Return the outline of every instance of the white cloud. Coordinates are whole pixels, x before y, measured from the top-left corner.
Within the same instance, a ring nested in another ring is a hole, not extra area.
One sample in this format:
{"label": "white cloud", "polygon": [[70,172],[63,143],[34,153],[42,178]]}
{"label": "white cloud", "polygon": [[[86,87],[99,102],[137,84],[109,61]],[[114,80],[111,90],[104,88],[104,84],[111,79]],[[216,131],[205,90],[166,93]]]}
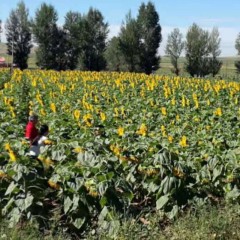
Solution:
{"label": "white cloud", "polygon": [[121,25],[110,25],[109,28],[109,33],[108,38],[111,39],[113,37],[118,35],[120,31]]}

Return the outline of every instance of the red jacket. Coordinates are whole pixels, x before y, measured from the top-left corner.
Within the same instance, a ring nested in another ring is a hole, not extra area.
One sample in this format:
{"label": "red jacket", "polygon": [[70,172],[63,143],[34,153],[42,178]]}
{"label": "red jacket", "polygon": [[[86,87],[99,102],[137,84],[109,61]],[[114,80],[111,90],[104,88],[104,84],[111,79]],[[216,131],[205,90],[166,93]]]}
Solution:
{"label": "red jacket", "polygon": [[38,134],[38,130],[33,122],[29,121],[26,127],[25,134],[25,138],[29,139],[31,142],[36,138]]}

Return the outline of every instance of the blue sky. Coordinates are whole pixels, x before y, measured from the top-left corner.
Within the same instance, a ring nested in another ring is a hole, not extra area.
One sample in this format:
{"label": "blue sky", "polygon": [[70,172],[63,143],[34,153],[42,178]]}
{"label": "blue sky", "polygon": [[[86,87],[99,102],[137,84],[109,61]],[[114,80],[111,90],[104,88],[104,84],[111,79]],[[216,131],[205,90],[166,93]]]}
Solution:
{"label": "blue sky", "polygon": [[[160,54],[163,55],[167,37],[167,35],[177,26],[185,36],[189,26],[194,22],[206,29],[210,30],[214,27],[218,27],[222,41],[221,44],[222,56],[235,56],[237,53],[234,47],[237,35],[240,31],[240,0],[160,0],[152,0],[160,16],[160,23],[162,27],[163,41],[160,48]],[[138,9],[142,2],[149,2],[145,0],[57,0],[45,0],[46,3],[54,5],[59,15],[59,25],[63,24],[66,12],[71,11],[78,11],[85,14],[91,6],[101,11],[110,27],[110,37],[117,35],[122,22],[125,18],[126,14],[131,10],[133,16],[137,16]],[[14,9],[19,1],[17,0],[0,0],[0,19],[5,22],[11,10]],[[42,0],[24,0],[25,3],[29,10],[30,16],[33,17],[36,9],[40,7]],[[2,38],[4,41],[4,36]]]}

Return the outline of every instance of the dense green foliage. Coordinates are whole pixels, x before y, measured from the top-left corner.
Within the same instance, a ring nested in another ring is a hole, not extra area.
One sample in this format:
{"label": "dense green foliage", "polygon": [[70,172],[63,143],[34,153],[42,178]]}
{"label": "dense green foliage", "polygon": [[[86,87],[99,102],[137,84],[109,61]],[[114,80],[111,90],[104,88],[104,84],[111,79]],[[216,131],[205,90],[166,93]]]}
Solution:
{"label": "dense green foliage", "polygon": [[213,78],[220,70],[222,65],[222,62],[217,58],[219,57],[221,53],[220,48],[220,44],[221,40],[219,34],[219,32],[217,28],[213,28],[212,32],[210,33],[208,42],[209,46],[209,50],[208,69],[209,73],[212,74]]}
{"label": "dense green foliage", "polygon": [[[239,101],[240,83],[221,80],[194,79],[142,74],[68,71],[23,71],[15,70],[10,81],[6,83],[0,93],[0,124],[1,128],[0,135],[0,207],[2,216],[12,225],[24,221],[38,221],[39,225],[47,227],[55,222],[65,228],[77,231],[84,230],[90,226],[96,226],[113,232],[120,227],[119,215],[136,216],[145,212],[157,212],[162,214],[168,219],[173,219],[186,207],[217,201],[224,198],[228,201],[239,201],[240,193],[239,189],[240,183],[239,120],[240,116]],[[41,149],[41,154],[37,160],[28,157],[29,146],[24,139],[24,129],[29,110],[39,113],[41,123],[48,123],[51,129],[50,136],[52,143]],[[3,80],[10,73],[6,70],[1,70]]]}
{"label": "dense green foliage", "polygon": [[79,61],[79,56],[83,43],[82,44],[83,38],[83,22],[81,14],[77,12],[71,12],[71,11],[66,14],[65,21],[63,28],[66,33],[67,40],[66,47],[66,53],[65,57],[66,61],[65,60],[66,68],[68,69],[72,69],[70,70],[76,69]]}
{"label": "dense green foliage", "polygon": [[35,17],[32,23],[32,29],[34,36],[35,41],[38,45],[36,53],[37,60],[37,64],[40,68],[47,69],[60,69],[60,64],[57,60],[61,58],[61,50],[60,44],[62,40],[61,32],[57,25],[58,15],[56,11],[52,5],[48,5],[44,2],[36,12]]}
{"label": "dense green foliage", "polygon": [[214,76],[218,73],[222,65],[221,61],[217,58],[221,53],[219,49],[220,47],[220,43],[219,34],[217,29],[214,29],[210,34],[208,31],[204,30],[194,23],[189,29],[187,33],[186,40],[186,71],[192,76],[198,76],[202,77],[211,74]]}
{"label": "dense green foliage", "polygon": [[[119,44],[120,50],[121,52],[119,57],[123,56],[125,66],[127,71],[132,72],[139,72],[141,71],[140,58],[141,48],[141,44],[140,39],[141,37],[139,29],[139,26],[137,22],[134,18],[133,19],[130,12],[126,17],[125,23],[121,28],[119,36]],[[109,61],[111,61],[110,58]]]}
{"label": "dense green foliage", "polygon": [[104,22],[104,18],[100,11],[96,10],[97,9],[90,8],[88,13],[85,17],[83,21],[83,37],[82,48],[80,54],[80,70],[100,71],[106,69],[106,61],[104,57],[104,52],[106,48],[106,43],[108,32],[108,24]]}
{"label": "dense green foliage", "polygon": [[159,68],[160,58],[158,54],[158,50],[160,43],[162,39],[161,32],[161,27],[159,23],[159,17],[157,13],[153,4],[150,1],[146,6],[144,3],[140,6],[137,18],[136,19],[131,16],[131,11],[127,15],[125,21],[122,25],[118,37],[115,37],[109,42],[107,50],[105,55],[107,60],[108,65],[108,69],[121,71],[136,72],[143,72],[147,74],[153,73],[155,71]]}
{"label": "dense green foliage", "polygon": [[111,71],[127,71],[128,68],[127,67],[124,63],[125,62],[123,52],[121,51],[120,44],[120,37],[113,37],[108,43],[105,53],[105,57],[107,60],[107,69]]}
{"label": "dense green foliage", "polygon": [[149,74],[155,71],[159,68],[160,58],[158,54],[158,49],[162,40],[161,29],[161,27],[159,23],[159,16],[152,2],[148,2],[147,4],[142,3],[139,9],[139,14],[138,12],[137,20],[139,28],[140,36],[141,47],[140,56],[140,62],[141,72],[143,72],[147,74]]}
{"label": "dense green foliage", "polygon": [[31,38],[30,23],[28,17],[28,10],[25,6],[24,2],[19,2],[16,9],[11,11],[10,15],[6,23],[6,28],[7,48],[8,54],[11,55],[13,54],[14,58],[13,59],[13,63],[17,65],[20,69],[25,69],[29,66],[28,65],[27,63],[30,52],[32,46],[31,42]]}
{"label": "dense green foliage", "polygon": [[175,28],[172,33],[168,35],[167,45],[166,46],[165,53],[170,56],[171,62],[173,66],[173,71],[178,77],[180,70],[178,61],[182,52],[184,48],[184,45],[183,36],[178,28]]}
{"label": "dense green foliage", "polygon": [[69,69],[73,70],[79,65],[80,69],[85,70],[92,70],[99,71],[105,69],[106,63],[104,56],[104,52],[106,47],[106,40],[108,32],[108,24],[104,22],[102,14],[97,10],[91,8],[86,16],[81,16],[81,14],[77,12],[69,12],[66,14],[64,26],[62,28],[57,25],[58,16],[56,11],[53,6],[44,3],[36,12],[35,18],[32,24],[33,33],[35,37],[35,41],[38,43],[37,54],[37,65],[42,68],[47,69],[64,70]]}

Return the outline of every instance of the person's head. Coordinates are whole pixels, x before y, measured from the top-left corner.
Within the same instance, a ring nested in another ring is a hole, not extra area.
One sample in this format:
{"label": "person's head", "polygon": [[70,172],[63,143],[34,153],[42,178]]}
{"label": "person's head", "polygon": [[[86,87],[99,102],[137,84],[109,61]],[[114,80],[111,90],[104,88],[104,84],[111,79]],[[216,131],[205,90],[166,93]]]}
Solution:
{"label": "person's head", "polygon": [[39,135],[44,136],[45,134],[45,136],[49,133],[49,129],[47,125],[44,124],[43,126],[42,124],[39,130]]}
{"label": "person's head", "polygon": [[29,121],[32,122],[36,124],[38,121],[38,116],[35,114],[33,114],[29,116]]}

